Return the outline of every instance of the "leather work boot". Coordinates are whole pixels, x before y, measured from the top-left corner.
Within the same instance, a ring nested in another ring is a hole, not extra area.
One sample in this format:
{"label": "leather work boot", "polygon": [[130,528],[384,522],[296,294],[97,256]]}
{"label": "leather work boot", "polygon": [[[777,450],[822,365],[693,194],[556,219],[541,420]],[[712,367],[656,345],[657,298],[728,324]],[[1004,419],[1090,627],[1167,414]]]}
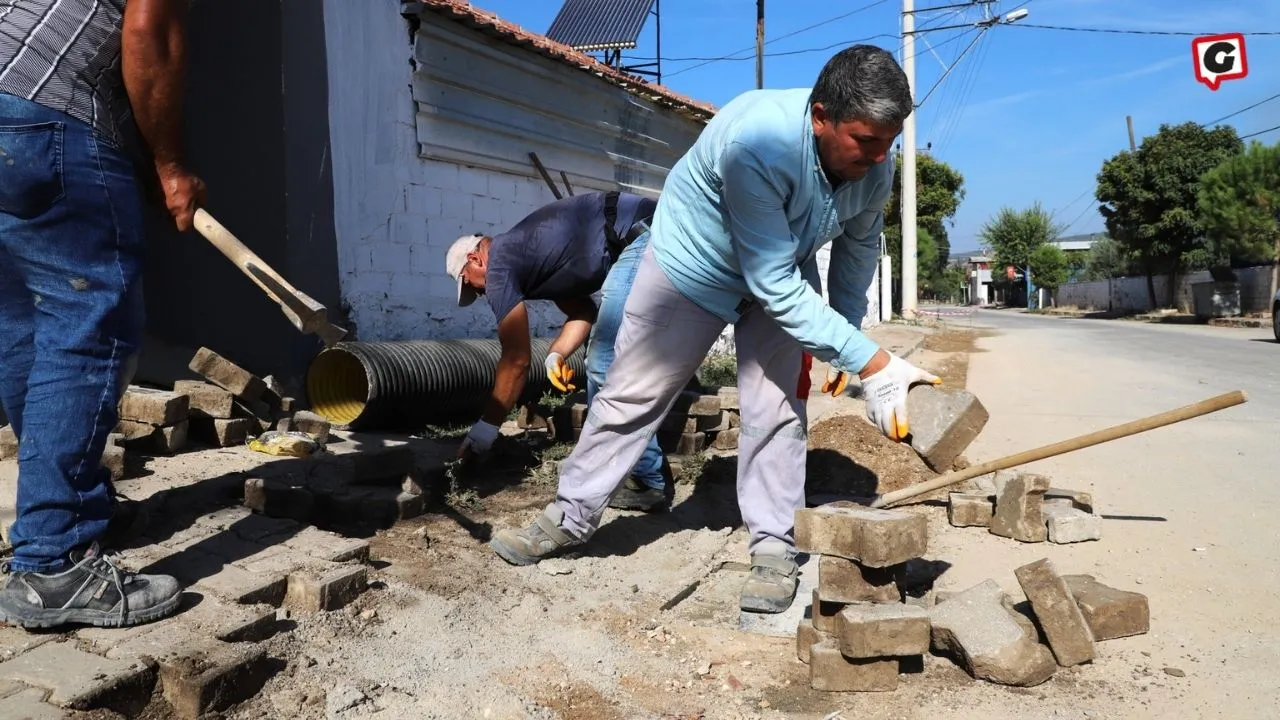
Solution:
{"label": "leather work boot", "polygon": [[650,512],[666,509],[668,502],[668,494],[664,489],[652,488],[628,476],[623,484],[611,499],[608,506],[615,509],[630,510],[636,510]]}
{"label": "leather work boot", "polygon": [[545,558],[554,556],[574,546],[581,546],[583,542],[565,532],[559,526],[563,519],[563,510],[552,502],[535,519],[528,527],[519,530],[511,529],[502,530],[494,534],[489,543],[492,549],[507,562],[516,565],[528,565],[535,564]]}
{"label": "leather work boot", "polygon": [[740,607],[743,611],[766,613],[780,613],[788,609],[793,602],[797,588],[799,570],[797,564],[791,558],[767,555],[752,556],[752,564],[749,576],[743,586],[740,597]]}

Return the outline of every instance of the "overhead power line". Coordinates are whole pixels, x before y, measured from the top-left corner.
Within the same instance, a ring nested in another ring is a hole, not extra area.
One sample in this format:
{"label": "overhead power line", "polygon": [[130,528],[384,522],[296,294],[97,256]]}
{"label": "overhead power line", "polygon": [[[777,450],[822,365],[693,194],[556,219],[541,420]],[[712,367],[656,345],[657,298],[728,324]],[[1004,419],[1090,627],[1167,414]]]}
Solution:
{"label": "overhead power line", "polygon": [[1280,125],[1278,125],[1273,127],[1245,135],[1240,136],[1241,140],[1250,138],[1267,133],[1278,130],[1280,130]]}
{"label": "overhead power line", "polygon": [[[1196,37],[1208,35],[1213,33],[1178,31],[1163,31],[1107,28],[1095,28],[1036,24],[1019,22],[1011,25],[1014,27],[1079,32],[1132,35],[1181,36]],[[1280,35],[1280,31],[1256,31],[1241,33],[1247,36],[1275,36]]]}
{"label": "overhead power line", "polygon": [[1266,103],[1280,98],[1280,93],[1270,97],[1212,121],[1201,124],[1201,127],[1207,127],[1236,116]]}

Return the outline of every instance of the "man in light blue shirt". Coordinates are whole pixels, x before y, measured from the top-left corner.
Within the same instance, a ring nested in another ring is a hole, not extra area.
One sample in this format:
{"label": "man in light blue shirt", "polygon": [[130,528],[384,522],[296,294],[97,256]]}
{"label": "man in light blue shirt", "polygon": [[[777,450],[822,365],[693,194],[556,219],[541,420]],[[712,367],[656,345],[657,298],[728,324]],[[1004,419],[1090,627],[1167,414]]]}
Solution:
{"label": "man in light blue shirt", "polygon": [[[877,266],[884,208],[890,196],[894,172],[887,155],[913,105],[906,77],[890,54],[876,46],[858,45],[842,51],[826,63],[813,89],[747,91],[724,107],[670,172],[656,210],[649,247],[641,259],[618,336],[615,362],[592,405],[576,448],[561,466],[557,498],[525,529],[496,532],[490,546],[509,563],[526,565],[584,543],[595,532],[608,501],[724,328],[734,326],[742,416],[737,481],[739,507],[750,536],[751,572],[739,598],[743,610],[780,613],[793,603],[797,577],[793,531],[795,511],[803,506],[807,444],[805,401],[798,390],[805,350],[833,367],[824,391],[840,395],[850,374],[859,374],[870,420],[890,438],[901,441],[910,431],[904,401],[912,383],[941,381],[880,348],[860,331],[869,285]],[[821,297],[815,252],[828,242],[833,243],[828,277],[830,306]]]}

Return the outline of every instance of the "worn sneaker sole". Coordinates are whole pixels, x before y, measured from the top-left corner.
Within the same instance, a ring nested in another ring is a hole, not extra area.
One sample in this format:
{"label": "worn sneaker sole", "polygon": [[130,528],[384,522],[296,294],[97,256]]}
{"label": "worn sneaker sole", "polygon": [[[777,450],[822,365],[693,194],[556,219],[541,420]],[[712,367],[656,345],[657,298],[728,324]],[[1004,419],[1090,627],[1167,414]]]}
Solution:
{"label": "worn sneaker sole", "polygon": [[756,596],[741,596],[740,601],[740,609],[744,611],[771,614],[781,613],[790,608],[794,601],[794,595],[790,598],[768,598]]}
{"label": "worn sneaker sole", "polygon": [[58,608],[24,608],[16,612],[0,604],[0,621],[27,629],[39,629],[56,627],[71,624],[80,624],[111,628],[130,627],[165,618],[174,613],[180,604],[182,595],[179,593],[150,608],[129,611],[127,619],[122,622],[119,613],[114,611],[98,611],[81,608],[62,609]]}
{"label": "worn sneaker sole", "polygon": [[651,499],[633,495],[629,497],[618,496],[609,502],[608,507],[615,509],[650,512],[663,511],[667,509],[666,497],[657,499]]}

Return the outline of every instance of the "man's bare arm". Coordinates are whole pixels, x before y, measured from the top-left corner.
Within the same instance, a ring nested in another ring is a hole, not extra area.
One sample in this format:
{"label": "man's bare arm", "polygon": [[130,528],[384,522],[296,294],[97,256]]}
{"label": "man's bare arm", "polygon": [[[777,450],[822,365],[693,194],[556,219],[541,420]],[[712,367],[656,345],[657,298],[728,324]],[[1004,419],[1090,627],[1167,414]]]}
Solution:
{"label": "man's bare arm", "polygon": [[498,334],[502,349],[502,354],[497,367],[493,391],[482,417],[488,423],[500,426],[516,403],[524,389],[531,360],[530,335],[528,317],[526,305],[522,302],[516,305],[498,325]]}
{"label": "man's bare arm", "polygon": [[122,34],[122,70],[124,83],[138,128],[152,155],[155,168],[165,195],[165,202],[180,231],[192,228],[194,211],[204,202],[204,183],[186,169],[182,143],[182,109],[185,95],[186,55],[185,25],[188,3],[184,0],[130,0],[126,6]]}
{"label": "man's bare arm", "polygon": [[567,358],[586,342],[597,316],[597,309],[591,298],[576,298],[576,299],[556,301],[557,307],[568,317],[560,332],[549,348],[550,352],[559,353],[562,357]]}

